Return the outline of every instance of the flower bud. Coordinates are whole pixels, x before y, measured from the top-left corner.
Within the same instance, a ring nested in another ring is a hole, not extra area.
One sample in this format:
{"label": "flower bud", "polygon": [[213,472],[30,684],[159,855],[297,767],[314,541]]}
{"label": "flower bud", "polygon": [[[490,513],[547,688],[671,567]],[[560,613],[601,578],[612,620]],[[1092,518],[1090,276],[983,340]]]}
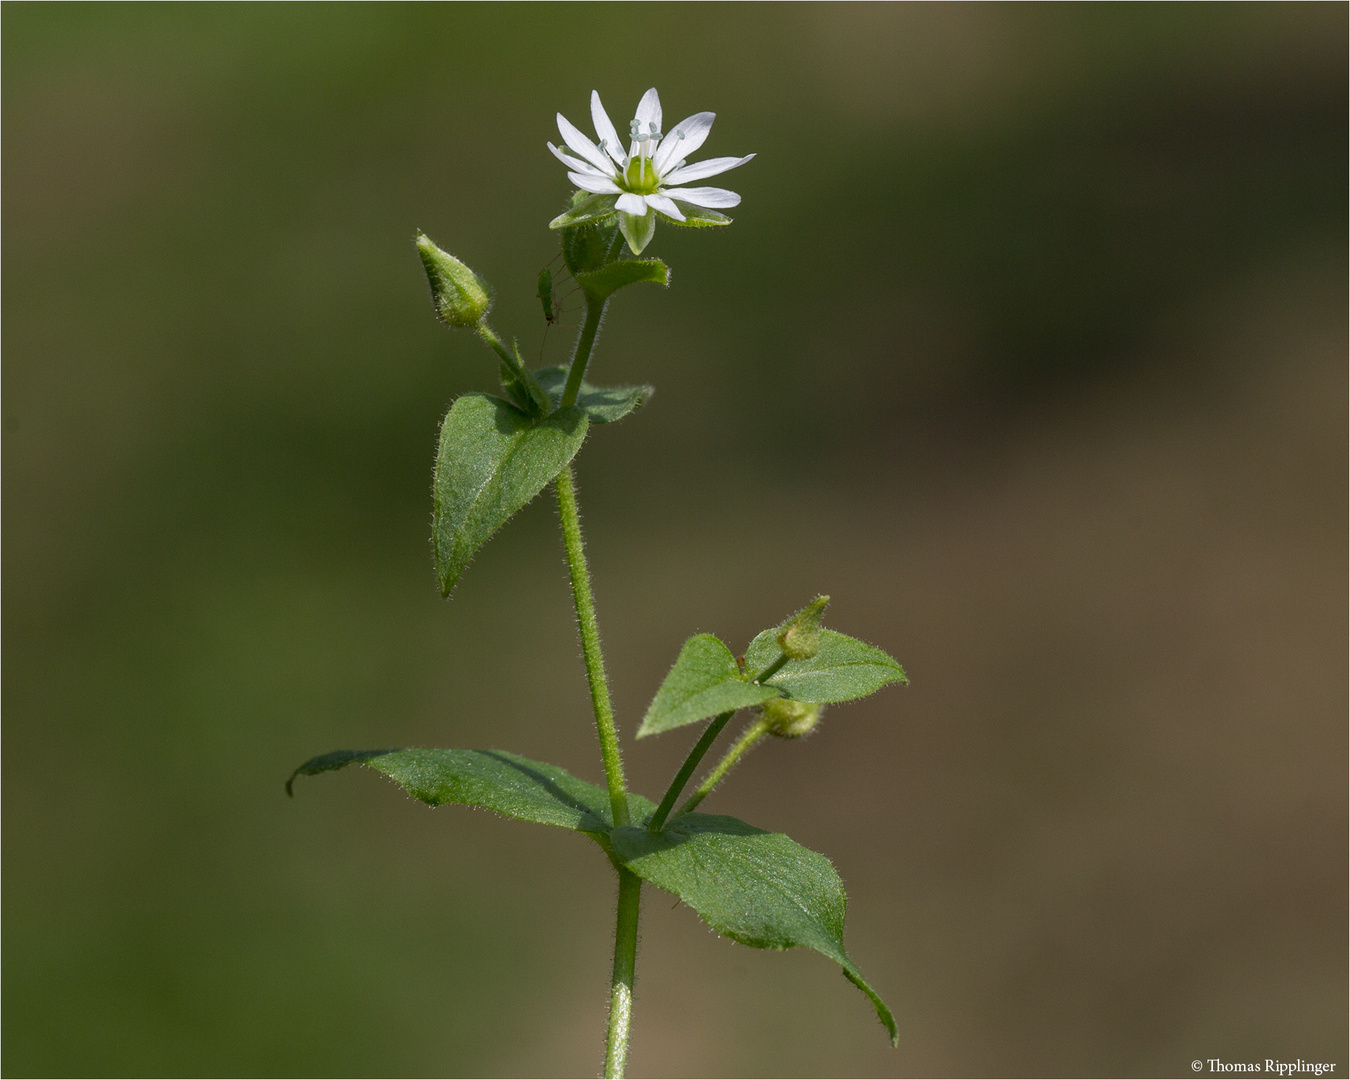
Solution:
{"label": "flower bud", "polygon": [[805,735],[814,729],[822,712],[822,705],[809,703],[787,698],[780,698],[769,701],[762,706],[762,718],[769,726],[769,734],[784,738],[797,738]]}
{"label": "flower bud", "polygon": [[463,263],[439,248],[424,234],[418,233],[416,244],[427,274],[432,293],[433,304],[439,318],[449,326],[471,328],[477,325],[487,312],[490,302],[488,286]]}
{"label": "flower bud", "polygon": [[830,599],[827,595],[820,595],[813,602],[783,625],[776,639],[783,654],[791,660],[808,659],[816,655],[819,648],[821,616]]}

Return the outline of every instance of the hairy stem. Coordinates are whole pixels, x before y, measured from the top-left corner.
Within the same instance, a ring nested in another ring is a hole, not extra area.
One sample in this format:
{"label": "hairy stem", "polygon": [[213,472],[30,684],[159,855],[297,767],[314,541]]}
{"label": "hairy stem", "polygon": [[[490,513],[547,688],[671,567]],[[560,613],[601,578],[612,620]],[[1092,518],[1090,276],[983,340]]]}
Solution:
{"label": "hairy stem", "polygon": [[672,781],[648,825],[649,830],[656,832],[660,830],[684,787],[706,753],[733,715],[734,711],[721,714],[713,719],[691,751]]}
{"label": "hairy stem", "polygon": [[568,377],[560,403],[560,407],[564,408],[575,404],[596,337],[607,300],[597,301],[587,296],[587,313],[577,343]]}
{"label": "hairy stem", "polygon": [[738,740],[727,752],[719,763],[713,768],[693,794],[680,809],[680,814],[690,813],[721,782],[740,757],[744,755],[753,745],[769,731],[769,724],[761,718],[750,725]]}
{"label": "hairy stem", "polygon": [[779,658],[758,674],[753,677],[752,681],[761,684],[767,679],[771,677],[775,674],[785,665],[789,662],[789,657],[781,652]]}
{"label": "hairy stem", "polygon": [[604,1072],[606,1078],[621,1078],[625,1071],[631,1024],[641,883],[641,879],[627,869],[618,868],[619,884],[610,1006]]}
{"label": "hairy stem", "polygon": [[575,607],[614,822],[617,827],[630,823],[625,781],[618,739],[605,671],[588,568],[585,556],[572,470],[570,464],[560,472],[554,481],[571,581]]}
{"label": "hairy stem", "polygon": [[511,351],[507,349],[496,334],[484,320],[479,322],[476,328],[480,336],[493,350],[518,378],[525,378],[525,371],[520,361]]}

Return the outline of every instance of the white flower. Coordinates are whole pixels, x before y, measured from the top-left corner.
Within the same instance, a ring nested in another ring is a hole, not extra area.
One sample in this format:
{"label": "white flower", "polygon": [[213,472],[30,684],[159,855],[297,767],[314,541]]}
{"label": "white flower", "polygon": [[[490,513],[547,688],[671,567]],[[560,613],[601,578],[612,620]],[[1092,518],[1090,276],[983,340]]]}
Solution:
{"label": "white flower", "polygon": [[699,148],[707,138],[716,114],[704,111],[688,117],[663,136],[661,129],[662,112],[656,88],[644,93],[629,127],[630,140],[628,152],[624,154],[619,136],[594,90],[591,96],[591,114],[598,138],[598,146],[559,113],[556,121],[570,154],[548,142],[549,150],[568,167],[570,180],[583,190],[606,197],[604,205],[620,212],[620,228],[634,254],[639,254],[653,236],[657,212],[679,223],[722,224],[729,220],[714,211],[735,207],[741,196],[723,188],[678,186],[720,174],[747,162],[755,156],[714,158],[690,165],[685,157]]}

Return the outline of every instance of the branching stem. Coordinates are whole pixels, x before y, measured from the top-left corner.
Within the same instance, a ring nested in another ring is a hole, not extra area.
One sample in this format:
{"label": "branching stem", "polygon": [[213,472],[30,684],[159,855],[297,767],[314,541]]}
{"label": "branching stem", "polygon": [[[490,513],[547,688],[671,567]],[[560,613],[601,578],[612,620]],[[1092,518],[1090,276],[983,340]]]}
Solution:
{"label": "branching stem", "polygon": [[691,812],[724,778],[737,761],[742,756],[761,738],[769,732],[769,724],[761,717],[751,724],[737,741],[705,778],[698,788],[678,811],[681,815]]}
{"label": "branching stem", "polygon": [[689,779],[708,750],[735,713],[732,711],[721,714],[711,721],[675,776],[648,825],[650,831],[657,832],[661,829],[675,803]]}

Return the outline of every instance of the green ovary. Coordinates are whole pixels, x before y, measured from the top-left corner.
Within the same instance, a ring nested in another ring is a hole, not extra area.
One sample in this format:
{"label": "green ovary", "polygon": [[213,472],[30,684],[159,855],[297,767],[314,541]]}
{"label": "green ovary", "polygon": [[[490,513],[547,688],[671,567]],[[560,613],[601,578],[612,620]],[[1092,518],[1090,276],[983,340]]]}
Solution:
{"label": "green ovary", "polygon": [[636,156],[631,159],[624,171],[623,186],[630,192],[641,195],[651,194],[659,189],[659,178],[651,163],[651,159],[644,156]]}

